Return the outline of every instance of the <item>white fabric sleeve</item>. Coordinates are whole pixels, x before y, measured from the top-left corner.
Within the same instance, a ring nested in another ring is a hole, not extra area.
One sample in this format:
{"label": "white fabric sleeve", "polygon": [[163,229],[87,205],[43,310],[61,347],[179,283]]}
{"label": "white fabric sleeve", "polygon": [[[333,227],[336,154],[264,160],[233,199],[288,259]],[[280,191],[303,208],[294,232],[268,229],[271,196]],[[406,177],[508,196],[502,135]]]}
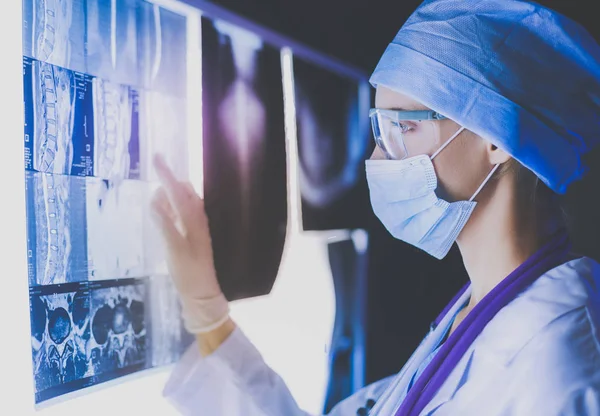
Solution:
{"label": "white fabric sleeve", "polygon": [[258,351],[238,326],[216,351],[206,357],[202,357],[196,342],[191,345],[176,365],[163,391],[163,395],[182,415],[241,416],[305,416],[309,414],[300,409],[282,378],[267,365]]}
{"label": "white fabric sleeve", "polygon": [[[239,416],[311,416],[299,407],[282,378],[267,365],[259,352],[238,326],[216,351],[206,357],[202,357],[196,343],[192,344],[176,365],[163,391],[163,395],[182,415]],[[394,376],[389,376],[362,389],[336,405],[328,415],[333,416],[355,415],[358,408],[363,407],[368,399],[377,399],[393,380]]]}

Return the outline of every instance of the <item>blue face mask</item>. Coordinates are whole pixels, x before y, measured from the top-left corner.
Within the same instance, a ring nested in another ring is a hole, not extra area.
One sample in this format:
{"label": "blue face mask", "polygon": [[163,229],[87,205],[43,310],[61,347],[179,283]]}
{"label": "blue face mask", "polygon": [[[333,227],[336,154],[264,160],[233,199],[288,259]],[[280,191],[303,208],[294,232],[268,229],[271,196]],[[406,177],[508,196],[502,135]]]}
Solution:
{"label": "blue face mask", "polygon": [[444,258],[447,254],[471,215],[476,205],[474,199],[495,172],[499,165],[495,165],[480,187],[468,201],[448,202],[437,197],[435,190],[437,186],[437,178],[432,161],[464,128],[462,128],[449,139],[433,156],[421,155],[401,160],[366,160],[366,172],[371,202],[374,212],[386,228],[394,237],[423,250],[438,259]]}

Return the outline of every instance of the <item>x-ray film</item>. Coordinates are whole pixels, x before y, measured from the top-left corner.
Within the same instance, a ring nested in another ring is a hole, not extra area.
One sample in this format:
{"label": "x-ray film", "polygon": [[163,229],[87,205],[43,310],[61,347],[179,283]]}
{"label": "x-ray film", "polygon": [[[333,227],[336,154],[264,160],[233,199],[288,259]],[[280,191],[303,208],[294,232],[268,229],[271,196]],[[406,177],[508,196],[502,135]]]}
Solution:
{"label": "x-ray film", "polygon": [[139,73],[137,45],[138,47],[137,22],[138,16],[137,5],[141,1],[131,0],[84,0],[86,4],[86,28],[87,40],[86,57],[87,73],[112,82],[134,86],[138,86],[140,81]]}
{"label": "x-ray film", "polygon": [[368,196],[364,174],[364,164],[369,146],[368,125],[360,118],[367,115],[363,109],[369,105],[368,97],[360,93],[361,85],[359,81],[341,75],[296,57],[293,65],[300,182],[303,229],[310,230],[361,228],[365,226],[368,206]]}
{"label": "x-ray film", "polygon": [[138,18],[139,32],[138,54],[141,68],[142,84],[144,88],[166,94],[175,95],[179,97],[185,97],[186,93],[187,67],[187,22],[185,17],[165,9],[157,5],[141,1],[138,4],[139,20]]}
{"label": "x-ray film", "polygon": [[86,178],[86,205],[87,237],[89,280],[100,280],[144,276],[143,214],[143,193],[147,184],[134,180],[113,181],[96,178]]}
{"label": "x-ray film", "polygon": [[124,179],[136,179],[140,178],[139,129],[139,93],[130,87],[106,81],[100,78],[93,78],[94,137],[93,164],[94,170],[93,175],[100,178],[116,181]]}
{"label": "x-ray film", "polygon": [[286,160],[282,76],[280,52],[255,34],[228,23],[202,18],[202,27],[204,180],[206,208],[211,224],[211,232],[215,255],[215,263],[222,287],[229,299],[268,293],[278,271],[286,233],[287,213]]}
{"label": "x-ray film", "polygon": [[90,282],[90,320],[91,330],[90,345],[91,363],[95,376],[95,382],[102,382],[147,368],[147,351],[151,346],[147,336],[146,303],[147,279],[118,279],[120,280]]}
{"label": "x-ray film", "polygon": [[92,175],[93,151],[93,116],[92,77],[57,66],[37,61],[24,57],[24,68],[25,122],[25,164],[27,169],[51,173],[84,176]]}
{"label": "x-ray film", "polygon": [[85,178],[63,175],[57,175],[26,171],[26,206],[29,278],[30,285],[47,285],[87,280],[87,244],[85,200],[86,199]]}
{"label": "x-ray film", "polygon": [[[151,346],[146,329],[151,322],[146,316],[146,303],[148,279],[120,279],[97,282],[84,282],[30,287],[30,300],[32,353],[36,399],[37,403],[132,373],[150,367],[148,350]],[[181,346],[174,347],[179,351]]]}
{"label": "x-ray film", "polygon": [[85,57],[85,0],[23,0],[23,55],[44,62],[72,70],[82,72],[86,72]]}
{"label": "x-ray film", "polygon": [[89,294],[86,284],[71,283],[58,285],[36,286],[30,288],[30,305],[32,352],[34,380],[36,400],[38,402],[88,386],[93,384],[94,369],[92,365],[89,346],[91,333],[90,328],[90,301]]}
{"label": "x-ray film", "polygon": [[143,209],[143,229],[144,233],[143,237],[144,251],[144,263],[145,275],[150,276],[157,275],[166,276],[168,272],[166,257],[166,247],[162,236],[161,231],[151,210],[151,201],[154,194],[159,186],[159,182],[147,182],[146,189],[143,195],[144,200],[142,205]]}
{"label": "x-ray film", "polygon": [[158,153],[162,154],[167,164],[178,178],[183,179],[188,177],[187,130],[187,113],[186,100],[176,96],[161,93],[154,91],[141,91],[139,99],[140,105],[139,115],[140,131],[140,151],[142,155],[141,170],[141,179],[151,182],[157,182],[158,178],[152,164],[152,157]]}
{"label": "x-ray film", "polygon": [[178,295],[171,278],[168,276],[152,276],[149,281],[150,291],[150,308],[151,324],[148,329],[152,340],[151,359],[152,368],[170,364],[176,361],[181,355],[185,335],[180,316],[181,312],[181,307],[178,299]]}

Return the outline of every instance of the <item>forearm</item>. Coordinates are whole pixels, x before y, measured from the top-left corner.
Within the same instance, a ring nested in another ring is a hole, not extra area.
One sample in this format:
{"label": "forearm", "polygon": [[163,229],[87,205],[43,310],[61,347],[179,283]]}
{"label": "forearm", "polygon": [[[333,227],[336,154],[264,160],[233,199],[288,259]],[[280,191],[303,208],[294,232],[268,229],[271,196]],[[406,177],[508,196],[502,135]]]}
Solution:
{"label": "forearm", "polygon": [[204,357],[208,356],[219,348],[219,347],[231,334],[235,330],[236,326],[235,322],[230,318],[221,326],[209,332],[205,333],[197,334],[196,337],[200,353]]}

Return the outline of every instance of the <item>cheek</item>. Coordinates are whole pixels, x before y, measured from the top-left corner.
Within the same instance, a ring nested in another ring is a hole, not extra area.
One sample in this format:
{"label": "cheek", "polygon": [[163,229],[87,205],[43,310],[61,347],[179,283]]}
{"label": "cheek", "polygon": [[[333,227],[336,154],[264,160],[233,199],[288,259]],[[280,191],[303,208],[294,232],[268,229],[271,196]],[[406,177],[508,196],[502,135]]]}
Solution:
{"label": "cheek", "polygon": [[387,159],[385,155],[381,149],[377,146],[375,146],[370,158],[372,160],[383,160]]}
{"label": "cheek", "polygon": [[470,140],[460,140],[460,136],[434,159],[434,165],[438,179],[438,188],[436,192],[440,198],[447,200],[448,202],[463,201],[469,200],[488,174],[491,169],[485,153],[485,149],[477,143],[475,143]]}
{"label": "cheek", "polygon": [[404,140],[409,157],[426,154],[430,156],[441,146],[439,129],[434,128],[437,127],[432,123],[422,122],[424,123],[419,124],[415,130],[407,133]]}

